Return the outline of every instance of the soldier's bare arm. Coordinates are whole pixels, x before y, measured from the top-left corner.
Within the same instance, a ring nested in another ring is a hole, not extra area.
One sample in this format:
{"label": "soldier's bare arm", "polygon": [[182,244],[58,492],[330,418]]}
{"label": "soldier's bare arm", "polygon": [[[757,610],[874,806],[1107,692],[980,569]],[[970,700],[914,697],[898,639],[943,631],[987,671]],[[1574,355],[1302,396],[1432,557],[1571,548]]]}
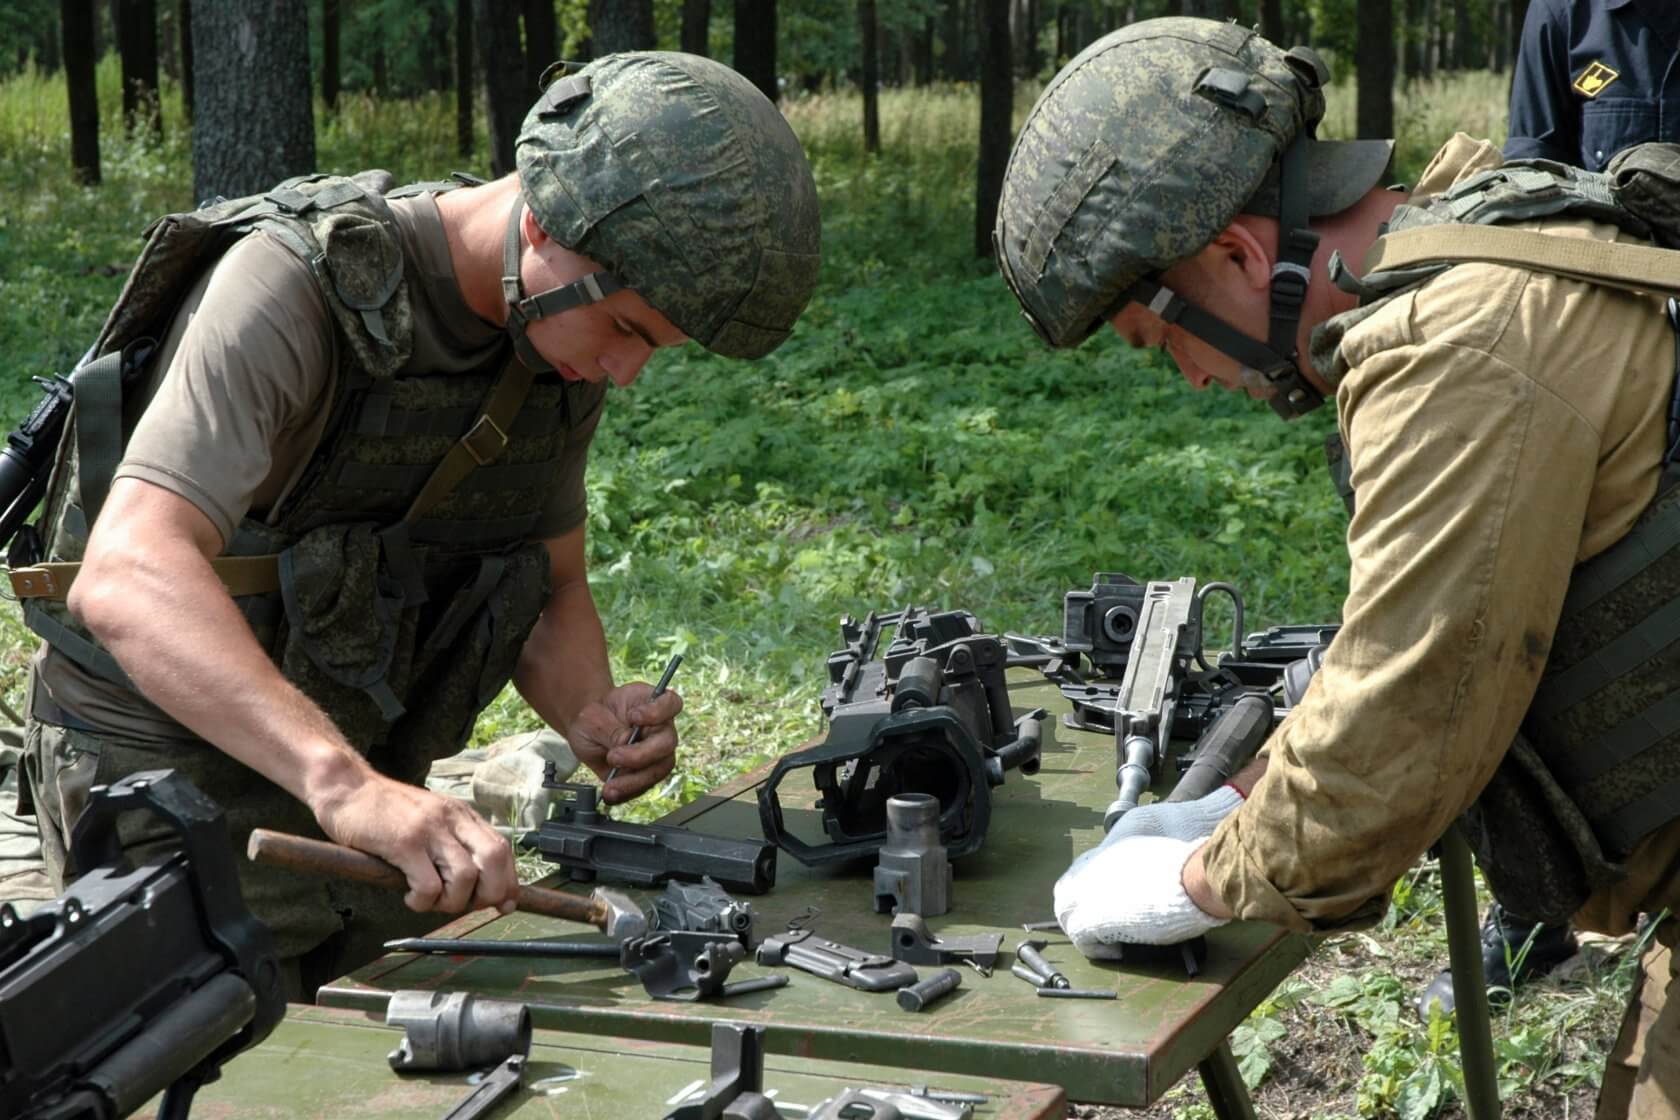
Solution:
{"label": "soldier's bare arm", "polygon": [[[603,777],[613,767],[620,771],[602,791],[606,801],[613,804],[633,798],[670,774],[678,741],[673,721],[683,705],[680,696],[672,690],[649,702],[652,687],[643,681],[614,687],[601,624],[587,581],[584,529],[582,525],[548,542],[553,584],[550,600],[524,647],[513,681],[523,697],[547,723],[566,734],[577,758]],[[642,727],[641,738],[633,745],[626,743],[633,728]]]}
{"label": "soldier's bare arm", "polygon": [[413,909],[457,912],[472,906],[511,906],[517,882],[509,844],[464,805],[380,775],[350,747],[328,717],[278,673],[208,563],[224,545],[206,514],[182,497],[139,479],[117,478],[91,534],[83,566],[69,594],[68,607],[111,652],[143,693],[182,725],[306,803],[330,838],[379,856],[398,866],[408,877],[407,904]]}

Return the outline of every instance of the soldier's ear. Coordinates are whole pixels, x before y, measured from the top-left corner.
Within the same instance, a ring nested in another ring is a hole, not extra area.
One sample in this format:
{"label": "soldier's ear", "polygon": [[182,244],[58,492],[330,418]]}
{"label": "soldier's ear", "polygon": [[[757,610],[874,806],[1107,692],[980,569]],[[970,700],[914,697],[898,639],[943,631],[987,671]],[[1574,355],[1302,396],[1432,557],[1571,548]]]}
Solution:
{"label": "soldier's ear", "polygon": [[523,236],[533,249],[541,249],[546,242],[551,240],[536,219],[532,211],[527,207],[524,211],[521,219]]}
{"label": "soldier's ear", "polygon": [[[1208,263],[1222,282],[1236,281],[1256,290],[1269,290],[1274,262],[1273,248],[1276,244],[1276,221],[1239,214],[1203,251]],[[1270,229],[1260,228],[1264,222]]]}

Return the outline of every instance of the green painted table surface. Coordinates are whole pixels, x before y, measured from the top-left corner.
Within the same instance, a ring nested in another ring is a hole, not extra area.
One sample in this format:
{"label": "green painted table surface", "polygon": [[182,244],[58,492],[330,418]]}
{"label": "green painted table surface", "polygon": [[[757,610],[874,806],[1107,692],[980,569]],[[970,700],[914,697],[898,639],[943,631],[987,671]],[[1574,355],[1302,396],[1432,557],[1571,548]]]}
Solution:
{"label": "green painted table surface", "polygon": [[[226,1064],[221,1078],[196,1094],[191,1109],[193,1120],[263,1117],[269,1120],[339,1120],[351,1116],[401,1120],[437,1120],[463,1099],[471,1088],[467,1073],[394,1074],[385,1057],[401,1040],[402,1031],[384,1026],[381,1017],[368,1012],[293,1005],[287,1017],[263,1043]],[[527,1069],[526,1088],[493,1110],[495,1120],[565,1117],[648,1120],[667,1114],[683,1089],[710,1080],[708,1048],[540,1030],[535,1035]],[[922,1073],[770,1056],[765,1062],[764,1087],[779,1104],[812,1106],[851,1085],[906,1089],[915,1084],[985,1095],[989,1100],[975,1106],[975,1120],[1059,1120],[1066,1115],[1064,1094],[1056,1086]],[[155,1120],[157,1100],[136,1115]]]}
{"label": "green painted table surface", "polygon": [[[1227,1035],[1310,952],[1310,939],[1256,923],[1232,923],[1209,934],[1207,958],[1193,979],[1176,963],[1088,962],[1056,931],[1029,935],[1050,940],[1045,954],[1078,988],[1113,988],[1118,1001],[1044,999],[1010,973],[1008,957],[989,979],[963,967],[963,987],[922,1014],[901,1012],[890,994],[865,994],[793,969],[786,987],[713,1002],[652,1002],[634,977],[606,960],[527,961],[490,957],[389,955],[321,990],[320,1002],[345,1006],[383,1005],[382,991],[404,988],[464,990],[531,1001],[537,1022],[548,1027],[676,1042],[705,1043],[710,1022],[728,1018],[770,1024],[767,1049],[817,1058],[886,1064],[1060,1084],[1073,1100],[1146,1107],[1222,1044]],[[1051,887],[1075,854],[1096,843],[1114,788],[1113,736],[1068,729],[1059,720],[1068,705],[1040,675],[1017,670],[1011,674],[1011,699],[1018,714],[1036,706],[1048,709],[1041,771],[1031,778],[1014,772],[994,791],[991,825],[982,849],[957,863],[951,913],[928,921],[938,937],[1002,931],[1006,955],[1023,936],[1022,923],[1052,918]],[[874,913],[870,868],[808,869],[783,852],[772,892],[752,900],[760,937],[815,906],[818,935],[862,949],[888,953],[890,916]],[[737,837],[762,835],[754,792],[764,774],[747,775],[667,817],[664,821]],[[579,937],[579,927],[536,915],[478,912],[452,922],[440,934],[490,938]],[[787,827],[808,839],[821,834],[808,772],[795,772],[781,786]],[[734,969],[732,981],[767,972],[749,961]]]}

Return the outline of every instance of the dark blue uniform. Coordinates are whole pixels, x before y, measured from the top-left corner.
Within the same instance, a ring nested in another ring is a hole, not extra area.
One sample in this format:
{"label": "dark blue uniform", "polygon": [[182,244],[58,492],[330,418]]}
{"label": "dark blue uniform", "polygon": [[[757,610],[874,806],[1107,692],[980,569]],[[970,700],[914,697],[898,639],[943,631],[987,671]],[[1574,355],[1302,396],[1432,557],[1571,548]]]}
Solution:
{"label": "dark blue uniform", "polygon": [[1533,0],[1525,20],[1510,101],[1508,138],[1503,151],[1508,159],[1541,157],[1600,171],[1619,150],[1648,140],[1680,140],[1680,0]]}

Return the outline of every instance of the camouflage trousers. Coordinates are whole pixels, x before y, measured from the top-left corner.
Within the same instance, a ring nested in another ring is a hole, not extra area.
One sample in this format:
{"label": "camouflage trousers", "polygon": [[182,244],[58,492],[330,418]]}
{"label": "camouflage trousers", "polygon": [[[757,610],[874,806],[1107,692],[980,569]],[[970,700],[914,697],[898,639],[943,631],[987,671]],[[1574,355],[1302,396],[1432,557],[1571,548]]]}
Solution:
{"label": "camouflage trousers", "polygon": [[1669,917],[1658,926],[1641,959],[1641,974],[1634,987],[1618,1038],[1609,1055],[1594,1120],[1680,1120],[1680,975],[1675,950],[1680,940],[1680,918]]}
{"label": "camouflage trousers", "polygon": [[[240,886],[247,908],[272,929],[294,999],[312,999],[315,988],[380,956],[385,939],[426,933],[450,920],[447,915],[414,913],[402,905],[400,892],[316,878],[249,862],[242,858],[252,829],[259,826],[320,838],[321,834],[306,806],[207,743],[188,741],[164,746],[91,733],[30,719],[25,726],[23,749],[23,807],[33,807],[44,871],[53,898],[80,873],[69,850],[71,831],[93,787],[142,770],[172,768],[182,772],[225,811],[240,873]],[[124,851],[137,858],[175,845],[176,834],[162,821],[137,812],[120,818],[118,832]]]}
{"label": "camouflage trousers", "polygon": [[20,916],[27,916],[43,902],[53,899],[59,893],[46,869],[34,819],[16,812],[22,752],[22,730],[9,724],[0,727],[0,902],[10,903]]}

